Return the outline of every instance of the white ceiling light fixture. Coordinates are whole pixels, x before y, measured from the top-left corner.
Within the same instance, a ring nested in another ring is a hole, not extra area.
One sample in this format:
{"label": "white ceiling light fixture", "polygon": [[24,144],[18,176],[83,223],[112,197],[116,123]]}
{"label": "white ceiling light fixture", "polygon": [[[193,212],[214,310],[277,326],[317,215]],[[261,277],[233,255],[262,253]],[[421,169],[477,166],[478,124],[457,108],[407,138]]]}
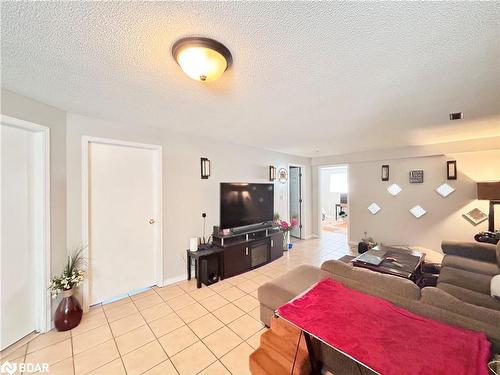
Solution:
{"label": "white ceiling light fixture", "polygon": [[222,75],[232,64],[232,55],[228,48],[219,42],[210,38],[198,37],[186,37],[175,42],[172,48],[172,54],[174,58],[183,71],[191,78],[198,81],[205,82],[213,81],[219,79]]}

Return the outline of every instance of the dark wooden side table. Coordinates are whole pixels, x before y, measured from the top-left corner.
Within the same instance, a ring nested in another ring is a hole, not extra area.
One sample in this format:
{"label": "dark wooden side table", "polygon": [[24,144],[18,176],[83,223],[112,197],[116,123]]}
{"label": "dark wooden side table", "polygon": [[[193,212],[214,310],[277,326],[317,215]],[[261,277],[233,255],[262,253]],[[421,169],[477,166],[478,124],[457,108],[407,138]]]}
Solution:
{"label": "dark wooden side table", "polygon": [[195,277],[197,281],[197,288],[201,288],[202,279],[201,270],[201,264],[202,260],[211,257],[218,257],[218,263],[219,273],[221,280],[224,278],[224,249],[216,246],[203,250],[194,251],[187,250],[187,272],[188,280],[191,280],[191,272],[192,260],[194,260],[195,268]]}

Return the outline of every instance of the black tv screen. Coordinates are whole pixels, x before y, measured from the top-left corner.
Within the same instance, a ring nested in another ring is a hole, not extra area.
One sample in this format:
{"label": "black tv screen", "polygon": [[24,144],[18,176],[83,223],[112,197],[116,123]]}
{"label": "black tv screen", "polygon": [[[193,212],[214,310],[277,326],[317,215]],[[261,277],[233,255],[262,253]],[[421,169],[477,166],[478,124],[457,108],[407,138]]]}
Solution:
{"label": "black tv screen", "polygon": [[220,227],[223,229],[235,228],[249,225],[272,221],[274,214],[274,184],[270,183],[221,183],[220,188]]}

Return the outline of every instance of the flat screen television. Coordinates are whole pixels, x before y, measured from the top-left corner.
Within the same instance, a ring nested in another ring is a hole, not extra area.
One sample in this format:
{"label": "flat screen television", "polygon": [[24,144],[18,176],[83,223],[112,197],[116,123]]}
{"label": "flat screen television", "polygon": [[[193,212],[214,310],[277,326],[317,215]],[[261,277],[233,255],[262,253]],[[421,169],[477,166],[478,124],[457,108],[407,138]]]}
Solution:
{"label": "flat screen television", "polygon": [[220,228],[225,229],[234,228],[252,225],[272,221],[274,214],[274,184],[270,183],[220,183]]}

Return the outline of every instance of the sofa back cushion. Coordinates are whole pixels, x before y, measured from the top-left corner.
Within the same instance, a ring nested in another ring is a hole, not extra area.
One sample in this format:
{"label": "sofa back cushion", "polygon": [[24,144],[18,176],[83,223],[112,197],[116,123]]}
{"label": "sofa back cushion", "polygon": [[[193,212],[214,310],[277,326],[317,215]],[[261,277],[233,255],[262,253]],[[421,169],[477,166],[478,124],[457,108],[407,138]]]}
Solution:
{"label": "sofa back cushion", "polygon": [[422,295],[421,302],[415,305],[413,311],[419,314],[465,328],[485,332],[494,345],[494,352],[500,353],[500,311],[464,302],[443,290],[433,287],[426,287],[422,289]]}
{"label": "sofa back cushion", "polygon": [[499,241],[496,246],[497,263],[500,268],[500,241]]}
{"label": "sofa back cushion", "polygon": [[369,294],[372,294],[389,300],[397,304],[406,306],[413,301],[418,301],[420,298],[420,288],[411,281],[400,277],[384,274],[366,269],[352,266],[353,265],[336,260],[331,260],[323,263],[321,269],[332,274],[332,277],[342,282],[347,286]]}

